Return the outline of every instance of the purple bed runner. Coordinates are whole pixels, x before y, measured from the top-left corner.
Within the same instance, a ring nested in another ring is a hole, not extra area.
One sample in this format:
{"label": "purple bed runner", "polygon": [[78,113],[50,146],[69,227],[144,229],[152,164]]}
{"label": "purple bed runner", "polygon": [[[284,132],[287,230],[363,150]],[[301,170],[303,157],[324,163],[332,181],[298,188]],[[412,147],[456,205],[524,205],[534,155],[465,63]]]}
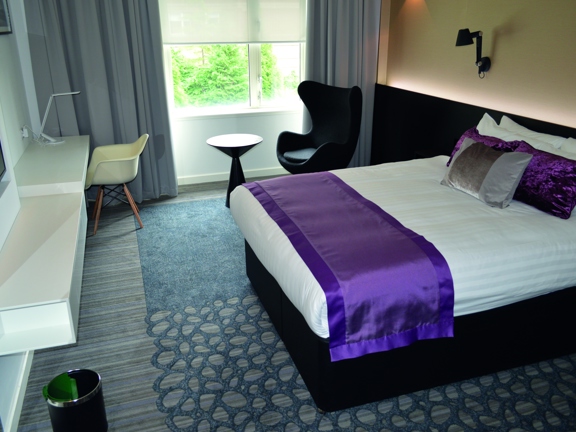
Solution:
{"label": "purple bed runner", "polygon": [[365,198],[332,173],[323,172],[290,176],[245,184],[271,217],[285,233],[324,291],[327,302],[331,360],[336,361],[406,346],[418,340],[453,336],[453,283],[448,265],[438,250],[423,237],[406,228],[393,217]]}

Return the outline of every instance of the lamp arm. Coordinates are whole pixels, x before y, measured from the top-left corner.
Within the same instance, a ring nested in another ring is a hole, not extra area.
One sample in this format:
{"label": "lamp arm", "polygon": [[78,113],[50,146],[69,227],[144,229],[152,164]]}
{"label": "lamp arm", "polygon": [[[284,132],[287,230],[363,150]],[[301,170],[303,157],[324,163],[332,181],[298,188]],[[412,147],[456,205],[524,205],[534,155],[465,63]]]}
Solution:
{"label": "lamp arm", "polygon": [[50,109],[54,96],[55,95],[51,95],[48,102],[43,119],[40,130],[40,135],[43,133],[45,125]]}
{"label": "lamp arm", "polygon": [[489,70],[491,66],[491,62],[489,57],[482,57],[482,32],[479,31],[476,40],[476,48],[477,52],[476,59],[476,65],[478,68],[478,73],[481,79],[485,76],[485,72]]}
{"label": "lamp arm", "polygon": [[478,66],[480,64],[482,56],[482,34],[481,32],[477,32],[480,34],[476,37],[476,65]]}

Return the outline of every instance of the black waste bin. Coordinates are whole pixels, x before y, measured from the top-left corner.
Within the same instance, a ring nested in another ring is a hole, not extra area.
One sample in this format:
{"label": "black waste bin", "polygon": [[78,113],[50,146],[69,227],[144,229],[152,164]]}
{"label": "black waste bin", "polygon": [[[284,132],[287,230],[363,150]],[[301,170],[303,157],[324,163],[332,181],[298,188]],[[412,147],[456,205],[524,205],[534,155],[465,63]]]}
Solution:
{"label": "black waste bin", "polygon": [[43,394],[47,402],[52,426],[54,432],[102,432],[107,431],[108,427],[102,390],[101,376],[93,371],[85,369],[78,369],[66,372],[55,377],[48,385],[43,388]]}

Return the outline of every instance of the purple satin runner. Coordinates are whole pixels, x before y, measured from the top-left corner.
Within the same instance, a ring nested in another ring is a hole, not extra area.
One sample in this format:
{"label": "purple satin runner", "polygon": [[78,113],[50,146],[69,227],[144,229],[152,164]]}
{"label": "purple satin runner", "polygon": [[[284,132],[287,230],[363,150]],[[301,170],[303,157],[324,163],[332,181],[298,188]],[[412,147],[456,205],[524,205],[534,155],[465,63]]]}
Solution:
{"label": "purple satin runner", "polygon": [[323,172],[284,177],[245,184],[287,236],[326,294],[330,340],[331,360],[336,361],[409,345],[418,340],[453,336],[453,285],[450,270],[444,258],[434,246],[423,237],[406,228],[390,215],[362,196],[332,173]]}

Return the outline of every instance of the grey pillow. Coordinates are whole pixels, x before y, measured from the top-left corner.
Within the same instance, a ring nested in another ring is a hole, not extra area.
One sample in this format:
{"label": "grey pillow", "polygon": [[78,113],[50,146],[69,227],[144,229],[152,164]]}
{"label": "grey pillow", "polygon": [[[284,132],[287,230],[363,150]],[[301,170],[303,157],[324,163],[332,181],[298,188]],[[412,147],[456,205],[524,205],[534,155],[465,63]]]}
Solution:
{"label": "grey pillow", "polygon": [[525,169],[532,158],[530,154],[518,152],[504,152],[496,150],[481,143],[474,142],[471,138],[466,138],[455,155],[441,183],[442,184],[464,192],[493,207],[504,208],[508,206],[520,181]]}

